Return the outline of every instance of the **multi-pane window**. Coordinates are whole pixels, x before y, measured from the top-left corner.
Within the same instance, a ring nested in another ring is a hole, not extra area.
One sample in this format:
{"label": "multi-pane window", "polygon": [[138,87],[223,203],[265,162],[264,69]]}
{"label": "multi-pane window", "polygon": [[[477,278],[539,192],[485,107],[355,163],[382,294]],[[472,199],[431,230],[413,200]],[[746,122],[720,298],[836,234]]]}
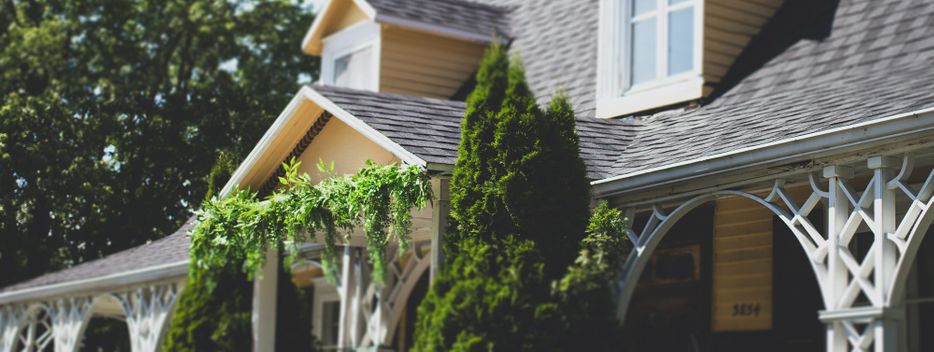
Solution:
{"label": "multi-pane window", "polygon": [[354,25],[323,38],[323,45],[321,75],[321,83],[329,85],[365,90],[378,91],[379,81],[380,26],[374,22],[367,21]]}
{"label": "multi-pane window", "polygon": [[337,348],[339,335],[340,301],[328,301],[321,304],[322,314],[322,318],[320,322],[321,326],[321,336],[319,336],[320,342],[323,348],[327,350],[336,350]]}
{"label": "multi-pane window", "polygon": [[343,87],[359,89],[366,89],[370,84],[373,76],[372,71],[373,63],[372,46],[368,46],[343,55],[335,59],[333,69],[333,75],[332,80],[334,85]]}
{"label": "multi-pane window", "polygon": [[694,0],[629,0],[627,28],[627,68],[628,74],[625,86],[631,87],[663,79],[694,70],[694,45],[694,30]]}

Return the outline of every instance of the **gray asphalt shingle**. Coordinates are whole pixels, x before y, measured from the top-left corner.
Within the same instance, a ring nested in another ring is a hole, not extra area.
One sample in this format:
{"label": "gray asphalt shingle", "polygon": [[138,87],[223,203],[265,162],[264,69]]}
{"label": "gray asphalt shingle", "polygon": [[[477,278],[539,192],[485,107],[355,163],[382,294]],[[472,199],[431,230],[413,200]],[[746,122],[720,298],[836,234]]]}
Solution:
{"label": "gray asphalt shingle", "polygon": [[369,0],[367,1],[376,11],[378,16],[389,16],[410,21],[457,30],[483,36],[500,35],[508,35],[509,31],[507,14],[509,9],[491,4],[483,4],[454,0]]}
{"label": "gray asphalt shingle", "polygon": [[[363,121],[410,152],[430,163],[453,165],[456,159],[458,146],[460,139],[460,122],[464,114],[465,102],[381,93],[329,86],[313,86],[314,89],[352,115]],[[578,132],[580,136],[582,157],[590,170],[590,178],[597,179],[602,175],[599,171],[612,165],[616,155],[631,141],[630,122],[622,120],[600,120],[591,118],[577,120]]]}
{"label": "gray asphalt shingle", "polygon": [[87,262],[62,270],[44,275],[0,289],[0,293],[16,291],[31,288],[94,278],[153,267],[187,260],[189,256],[190,241],[188,236],[188,232],[193,224],[193,217],[186,224],[170,235],[152,242],[112,254],[103,258]]}
{"label": "gray asphalt shingle", "polygon": [[[589,163],[591,175],[609,177],[706,157],[806,134],[881,118],[934,106],[934,27],[934,3],[922,0],[843,0],[833,9],[833,1],[788,0],[741,56],[728,75],[733,74],[734,86],[720,87],[715,98],[694,109],[666,111],[634,119],[616,139],[597,136],[598,154],[616,154],[611,163]],[[563,91],[571,97],[583,126],[593,119],[595,108],[599,0],[472,0],[477,2],[501,4],[512,8],[510,21],[513,40],[511,47],[523,60],[530,86],[543,105],[555,91]],[[817,29],[827,26],[825,36],[810,38],[804,31]],[[828,16],[822,16],[821,6],[829,8]],[[801,38],[788,38],[789,34],[801,34]]]}

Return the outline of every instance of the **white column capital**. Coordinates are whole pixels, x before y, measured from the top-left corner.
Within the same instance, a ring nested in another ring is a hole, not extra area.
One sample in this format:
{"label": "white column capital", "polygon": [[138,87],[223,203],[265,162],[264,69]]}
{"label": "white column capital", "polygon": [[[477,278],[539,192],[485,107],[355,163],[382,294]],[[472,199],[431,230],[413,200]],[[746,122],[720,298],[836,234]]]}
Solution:
{"label": "white column capital", "polygon": [[901,164],[901,159],[896,157],[890,156],[875,156],[867,159],[867,167],[872,170],[881,169],[893,169],[899,167]]}
{"label": "white column capital", "polygon": [[833,178],[848,179],[853,177],[854,173],[852,168],[847,166],[834,165],[830,165],[823,168],[823,178]]}

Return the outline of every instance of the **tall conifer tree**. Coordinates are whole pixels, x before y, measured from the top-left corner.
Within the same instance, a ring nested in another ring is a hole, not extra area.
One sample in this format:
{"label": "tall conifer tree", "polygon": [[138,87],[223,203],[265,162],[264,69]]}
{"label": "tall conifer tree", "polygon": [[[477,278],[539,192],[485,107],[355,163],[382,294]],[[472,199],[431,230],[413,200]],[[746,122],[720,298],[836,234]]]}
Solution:
{"label": "tall conifer tree", "polygon": [[558,346],[552,332],[562,329],[556,302],[551,291],[551,282],[560,279],[575,256],[578,243],[585,233],[588,213],[588,185],[584,165],[579,156],[573,113],[565,97],[559,95],[545,112],[540,109],[525,80],[523,68],[517,60],[510,60],[504,48],[494,44],[485,56],[477,75],[477,86],[468,98],[466,114],[462,124],[462,139],[452,181],[452,232],[446,241],[448,262],[420,308],[416,334],[416,349],[421,351],[526,350],[553,350]]}

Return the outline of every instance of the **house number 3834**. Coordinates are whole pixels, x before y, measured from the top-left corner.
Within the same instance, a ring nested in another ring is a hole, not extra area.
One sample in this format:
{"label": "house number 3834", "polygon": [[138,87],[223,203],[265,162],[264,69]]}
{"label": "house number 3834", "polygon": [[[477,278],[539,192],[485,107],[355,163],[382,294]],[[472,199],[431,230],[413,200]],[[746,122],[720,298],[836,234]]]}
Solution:
{"label": "house number 3834", "polygon": [[758,316],[760,312],[760,303],[743,303],[739,304],[733,304],[732,316]]}

